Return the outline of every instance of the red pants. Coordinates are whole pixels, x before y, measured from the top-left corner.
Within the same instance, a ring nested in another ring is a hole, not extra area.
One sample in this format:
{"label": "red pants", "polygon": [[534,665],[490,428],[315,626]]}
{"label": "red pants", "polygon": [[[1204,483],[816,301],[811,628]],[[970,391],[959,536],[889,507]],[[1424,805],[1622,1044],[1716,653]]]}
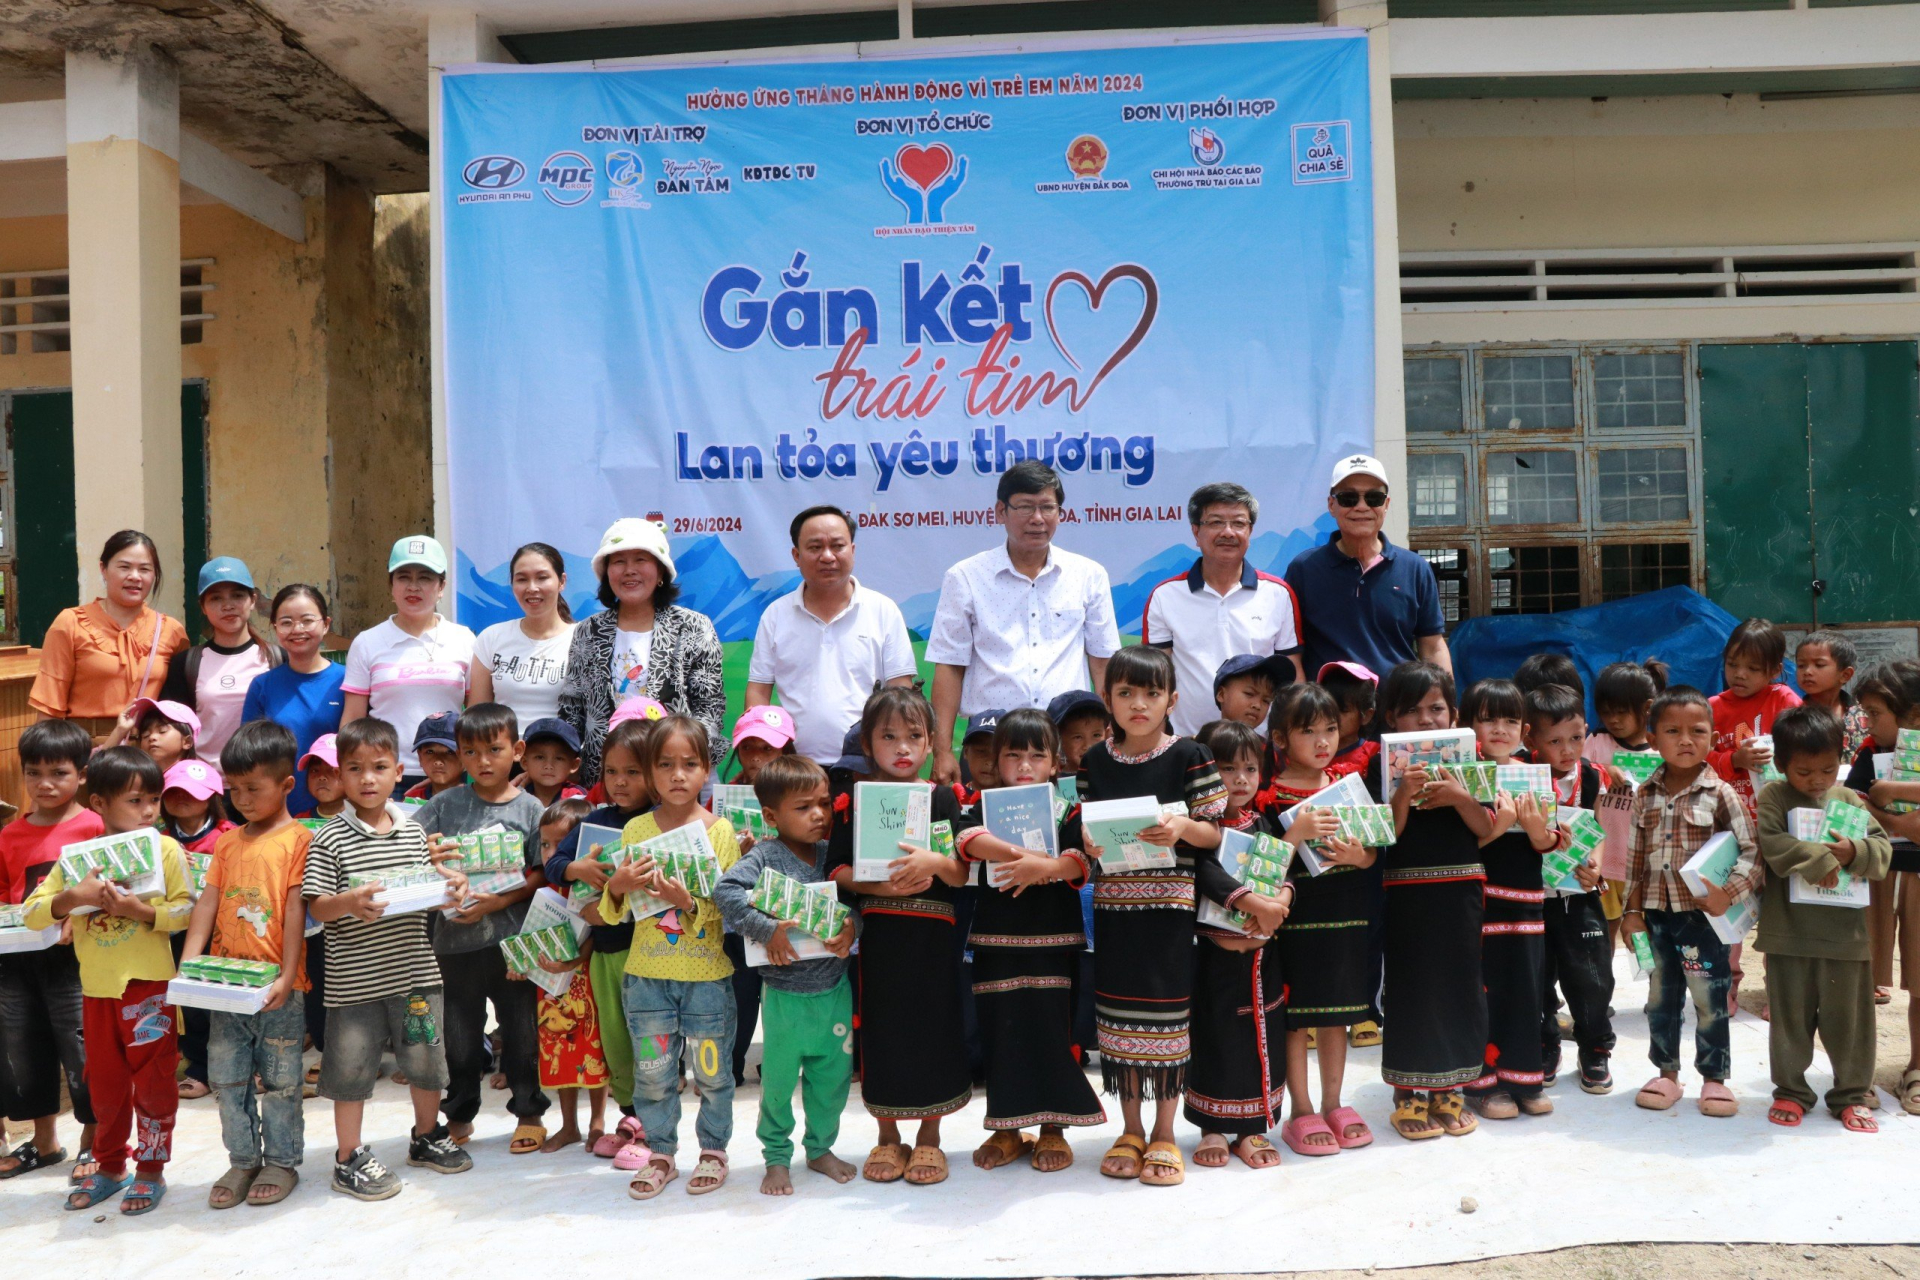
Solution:
{"label": "red pants", "polygon": [[141,1176],[158,1176],[169,1158],[179,1099],[175,1077],[178,1059],[174,1009],[166,1003],[164,981],[130,981],[120,999],[87,996],[83,1002],[87,1084],[98,1123],[92,1152],[103,1173],[117,1177],[125,1172],[136,1113],[140,1124],[132,1155]]}

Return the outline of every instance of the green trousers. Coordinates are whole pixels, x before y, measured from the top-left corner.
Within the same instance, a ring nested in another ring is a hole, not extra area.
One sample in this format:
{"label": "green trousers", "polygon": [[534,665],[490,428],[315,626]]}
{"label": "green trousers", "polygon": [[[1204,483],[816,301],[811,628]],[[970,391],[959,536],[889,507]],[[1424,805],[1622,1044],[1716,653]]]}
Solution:
{"label": "green trousers", "polygon": [[789,1166],[793,1155],[793,1092],[798,1084],[805,1118],[804,1147],[809,1160],[828,1153],[836,1140],[851,1084],[853,1019],[850,985],[844,975],[834,988],[815,994],[792,994],[768,984],[763,987],[761,1017],[763,1048],[760,1112],[757,1130],[766,1166]]}
{"label": "green trousers", "polygon": [[1837,1114],[1844,1106],[1868,1104],[1875,1062],[1876,1034],[1870,961],[1823,959],[1769,953],[1766,958],[1766,987],[1770,1008],[1769,1030],[1771,1071],[1775,1098],[1792,1099],[1811,1110],[1818,1099],[1805,1074],[1812,1061],[1816,1030],[1833,1069],[1833,1084],[1824,1098],[1828,1109]]}
{"label": "green trousers", "polygon": [[631,1111],[634,1073],[632,1040],[628,1030],[622,995],[622,986],[628,951],[610,952],[595,951],[589,956],[588,973],[600,1027],[603,1056],[608,1068],[610,1093],[618,1107]]}

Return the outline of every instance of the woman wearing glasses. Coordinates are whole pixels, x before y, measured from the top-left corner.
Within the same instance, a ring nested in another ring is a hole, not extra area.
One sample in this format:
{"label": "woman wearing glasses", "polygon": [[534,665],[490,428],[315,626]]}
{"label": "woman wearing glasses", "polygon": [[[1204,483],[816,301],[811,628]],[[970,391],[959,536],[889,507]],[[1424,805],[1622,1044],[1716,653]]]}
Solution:
{"label": "woman wearing glasses", "polygon": [[[259,675],[247,690],[241,720],[271,719],[293,732],[302,760],[317,737],[338,732],[342,718],[345,669],[320,654],[330,627],[327,604],[320,590],[308,584],[293,584],[282,588],[273,599],[269,614],[279,646],[285,653],[285,663]],[[289,811],[298,815],[315,808],[303,768],[297,771],[295,788],[288,802]]]}

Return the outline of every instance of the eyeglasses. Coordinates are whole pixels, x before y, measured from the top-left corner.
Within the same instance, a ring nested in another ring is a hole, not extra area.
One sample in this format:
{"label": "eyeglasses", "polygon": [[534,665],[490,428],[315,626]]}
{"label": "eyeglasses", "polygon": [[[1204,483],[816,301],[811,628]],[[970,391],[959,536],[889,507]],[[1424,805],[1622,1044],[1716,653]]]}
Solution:
{"label": "eyeglasses", "polygon": [[1200,528],[1211,533],[1226,531],[1242,534],[1249,532],[1253,526],[1251,520],[1241,519],[1230,519],[1210,518],[1200,522]]}
{"label": "eyeglasses", "polygon": [[273,624],[276,630],[281,631],[306,630],[322,628],[324,620],[317,616],[305,615],[296,617],[284,617],[276,618]]}
{"label": "eyeglasses", "polygon": [[1061,512],[1061,507],[1056,503],[1037,504],[1009,503],[1008,508],[1009,513],[1016,518],[1022,520],[1029,519],[1037,515],[1047,519],[1057,518]]}
{"label": "eyeglasses", "polygon": [[1379,508],[1385,505],[1388,499],[1388,492],[1383,489],[1371,489],[1363,492],[1348,489],[1335,491],[1332,496],[1337,504],[1343,508],[1351,509],[1357,507],[1363,500],[1369,508]]}

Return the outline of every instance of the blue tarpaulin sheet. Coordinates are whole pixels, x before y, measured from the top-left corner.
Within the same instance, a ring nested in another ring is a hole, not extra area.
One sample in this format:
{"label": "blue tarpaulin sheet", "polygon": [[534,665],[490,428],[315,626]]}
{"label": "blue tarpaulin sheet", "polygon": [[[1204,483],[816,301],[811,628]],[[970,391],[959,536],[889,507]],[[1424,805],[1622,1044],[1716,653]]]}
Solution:
{"label": "blue tarpaulin sheet", "polygon": [[[1449,641],[1460,689],[1483,678],[1509,678],[1526,657],[1550,651],[1572,657],[1589,692],[1589,724],[1598,726],[1590,699],[1595,675],[1613,662],[1659,658],[1671,668],[1670,683],[1692,685],[1711,695],[1723,688],[1722,650],[1738,618],[1689,588],[1676,587],[1562,613],[1471,618],[1457,626]],[[1782,678],[1791,683],[1795,674],[1790,660]]]}

